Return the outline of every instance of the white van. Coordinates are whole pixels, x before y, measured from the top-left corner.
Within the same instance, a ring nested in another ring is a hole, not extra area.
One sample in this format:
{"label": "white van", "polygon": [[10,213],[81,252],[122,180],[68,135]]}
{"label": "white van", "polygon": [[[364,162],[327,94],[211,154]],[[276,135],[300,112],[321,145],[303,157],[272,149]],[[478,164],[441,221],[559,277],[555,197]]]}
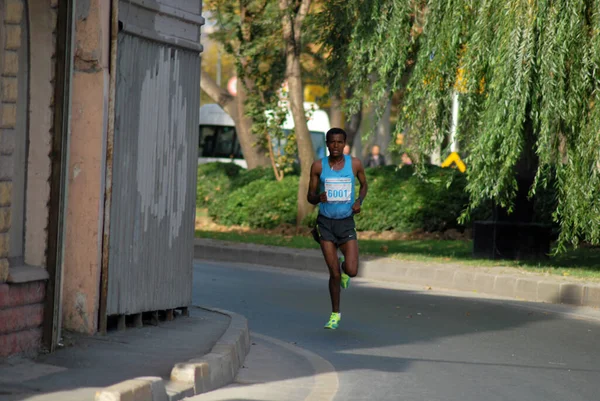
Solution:
{"label": "white van", "polygon": [[[198,164],[213,162],[232,162],[247,168],[238,140],[233,119],[217,104],[208,104],[200,107]],[[329,118],[326,112],[319,109],[315,103],[305,102],[304,106],[309,116],[308,125],[315,153],[315,158],[319,159],[328,155],[325,138],[326,133],[330,128]],[[289,112],[282,127],[284,133],[289,133],[294,127],[293,118]],[[275,144],[274,150],[277,154],[285,145],[285,139]]]}

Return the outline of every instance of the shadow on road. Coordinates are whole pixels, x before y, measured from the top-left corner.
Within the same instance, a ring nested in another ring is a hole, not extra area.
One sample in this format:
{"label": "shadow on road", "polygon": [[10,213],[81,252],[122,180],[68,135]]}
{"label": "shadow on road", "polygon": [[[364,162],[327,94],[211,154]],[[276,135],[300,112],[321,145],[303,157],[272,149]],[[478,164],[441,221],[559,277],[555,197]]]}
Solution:
{"label": "shadow on road", "polygon": [[[567,324],[562,316],[554,313],[529,309],[530,303],[514,301],[510,305],[474,297],[446,295],[434,290],[409,290],[356,280],[349,290],[342,291],[342,324],[337,331],[322,330],[330,311],[326,276],[312,273],[208,263],[202,263],[195,266],[195,301],[241,313],[249,319],[251,330],[309,349],[332,362],[338,372],[368,370],[385,373],[406,372],[412,364],[425,363],[440,365],[449,370],[471,366],[476,369],[507,368],[513,371],[565,372],[600,373],[590,355],[600,355],[600,348],[588,328],[598,326],[584,320],[569,320]],[[583,361],[580,366],[565,361]]]}

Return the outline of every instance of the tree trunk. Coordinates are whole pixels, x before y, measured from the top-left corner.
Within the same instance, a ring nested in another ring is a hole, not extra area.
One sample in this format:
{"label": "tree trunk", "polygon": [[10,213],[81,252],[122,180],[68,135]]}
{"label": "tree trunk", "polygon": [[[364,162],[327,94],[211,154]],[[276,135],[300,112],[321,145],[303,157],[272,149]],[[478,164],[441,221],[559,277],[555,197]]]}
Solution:
{"label": "tree trunk", "polygon": [[303,104],[303,91],[300,73],[300,61],[298,57],[288,57],[293,59],[289,61],[291,67],[289,70],[288,78],[290,105],[294,121],[301,171],[298,191],[297,226],[301,225],[304,218],[313,211],[313,206],[306,200],[306,195],[310,178],[310,171],[314,158],[314,151],[310,134],[307,124],[306,116]]}
{"label": "tree trunk", "polygon": [[[391,111],[391,97],[387,103],[384,111],[380,119],[377,124],[376,133],[375,144],[379,146],[382,154],[386,160],[386,162],[388,165],[391,159],[388,149],[391,141],[391,125],[390,121]],[[389,97],[389,93],[387,96]]]}
{"label": "tree trunk", "polygon": [[347,134],[347,138],[350,145],[353,146],[354,142],[356,139],[357,134],[359,130],[362,119],[362,110],[355,114],[351,115],[349,120],[345,124],[344,128]]}
{"label": "tree trunk", "polygon": [[300,6],[292,16],[288,0],[280,0],[279,5],[283,15],[282,23],[284,40],[286,44],[286,77],[288,82],[290,106],[294,122],[298,148],[298,154],[300,161],[301,173],[299,182],[297,202],[297,226],[301,225],[303,220],[314,208],[307,200],[306,195],[310,178],[310,171],[314,158],[314,153],[311,136],[307,126],[306,113],[304,109],[304,101],[300,59],[302,23],[309,9],[311,0],[302,0]]}
{"label": "tree trunk", "polygon": [[330,121],[332,129],[334,127],[339,128],[343,127],[343,123],[342,102],[341,97],[337,95],[332,95],[331,98]]}
{"label": "tree trunk", "polygon": [[238,78],[237,91],[237,95],[235,98],[237,113],[235,120],[238,139],[243,153],[249,169],[259,167],[270,166],[270,160],[267,151],[264,147],[256,145],[259,139],[257,136],[252,133],[252,119],[245,114],[245,104],[247,97],[247,91],[242,82]]}
{"label": "tree trunk", "polygon": [[225,90],[219,87],[213,79],[205,72],[201,70],[201,87],[208,96],[225,110],[231,117],[234,121],[239,142],[245,159],[249,169],[269,165],[269,160],[265,152],[259,147],[253,145],[257,142],[257,138],[251,132],[252,121],[245,114],[245,105],[246,91],[242,84],[238,84],[238,95],[234,97]]}
{"label": "tree trunk", "polygon": [[[354,142],[362,121],[362,102],[359,109],[355,114],[351,115],[349,119],[346,120],[344,128],[347,134],[347,140],[349,145],[354,149]],[[346,90],[346,99],[351,99],[354,95],[354,91],[351,87]],[[360,142],[360,136],[357,141]],[[357,154],[355,157],[359,157]]]}

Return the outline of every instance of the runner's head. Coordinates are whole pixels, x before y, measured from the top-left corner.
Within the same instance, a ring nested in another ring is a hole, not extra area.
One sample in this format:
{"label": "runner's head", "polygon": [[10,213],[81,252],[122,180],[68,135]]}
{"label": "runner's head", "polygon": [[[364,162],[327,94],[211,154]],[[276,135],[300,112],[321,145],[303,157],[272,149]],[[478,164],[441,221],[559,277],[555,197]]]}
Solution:
{"label": "runner's head", "polygon": [[331,156],[339,156],[343,155],[343,150],[346,144],[346,140],[347,136],[346,132],[341,128],[331,128],[326,135],[327,146]]}
{"label": "runner's head", "polygon": [[326,134],[326,141],[329,142],[331,137],[334,135],[342,135],[344,143],[345,143],[347,138],[347,134],[344,129],[340,128],[331,128]]}

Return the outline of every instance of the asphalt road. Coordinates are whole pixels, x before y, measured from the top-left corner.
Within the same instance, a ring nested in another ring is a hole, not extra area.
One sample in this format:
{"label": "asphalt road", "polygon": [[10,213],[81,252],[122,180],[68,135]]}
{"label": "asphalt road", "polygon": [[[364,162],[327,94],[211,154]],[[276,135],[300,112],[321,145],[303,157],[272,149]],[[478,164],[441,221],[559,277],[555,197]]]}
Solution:
{"label": "asphalt road", "polygon": [[480,298],[473,294],[454,293],[354,279],[351,288],[342,291],[342,320],[339,330],[329,331],[322,328],[330,313],[330,306],[326,275],[263,267],[203,262],[196,262],[194,272],[194,303],[231,310],[246,315],[252,332],[271,337],[309,351],[329,361],[337,372],[339,387],[334,400],[505,401],[587,401],[600,399],[600,312],[588,309]]}

